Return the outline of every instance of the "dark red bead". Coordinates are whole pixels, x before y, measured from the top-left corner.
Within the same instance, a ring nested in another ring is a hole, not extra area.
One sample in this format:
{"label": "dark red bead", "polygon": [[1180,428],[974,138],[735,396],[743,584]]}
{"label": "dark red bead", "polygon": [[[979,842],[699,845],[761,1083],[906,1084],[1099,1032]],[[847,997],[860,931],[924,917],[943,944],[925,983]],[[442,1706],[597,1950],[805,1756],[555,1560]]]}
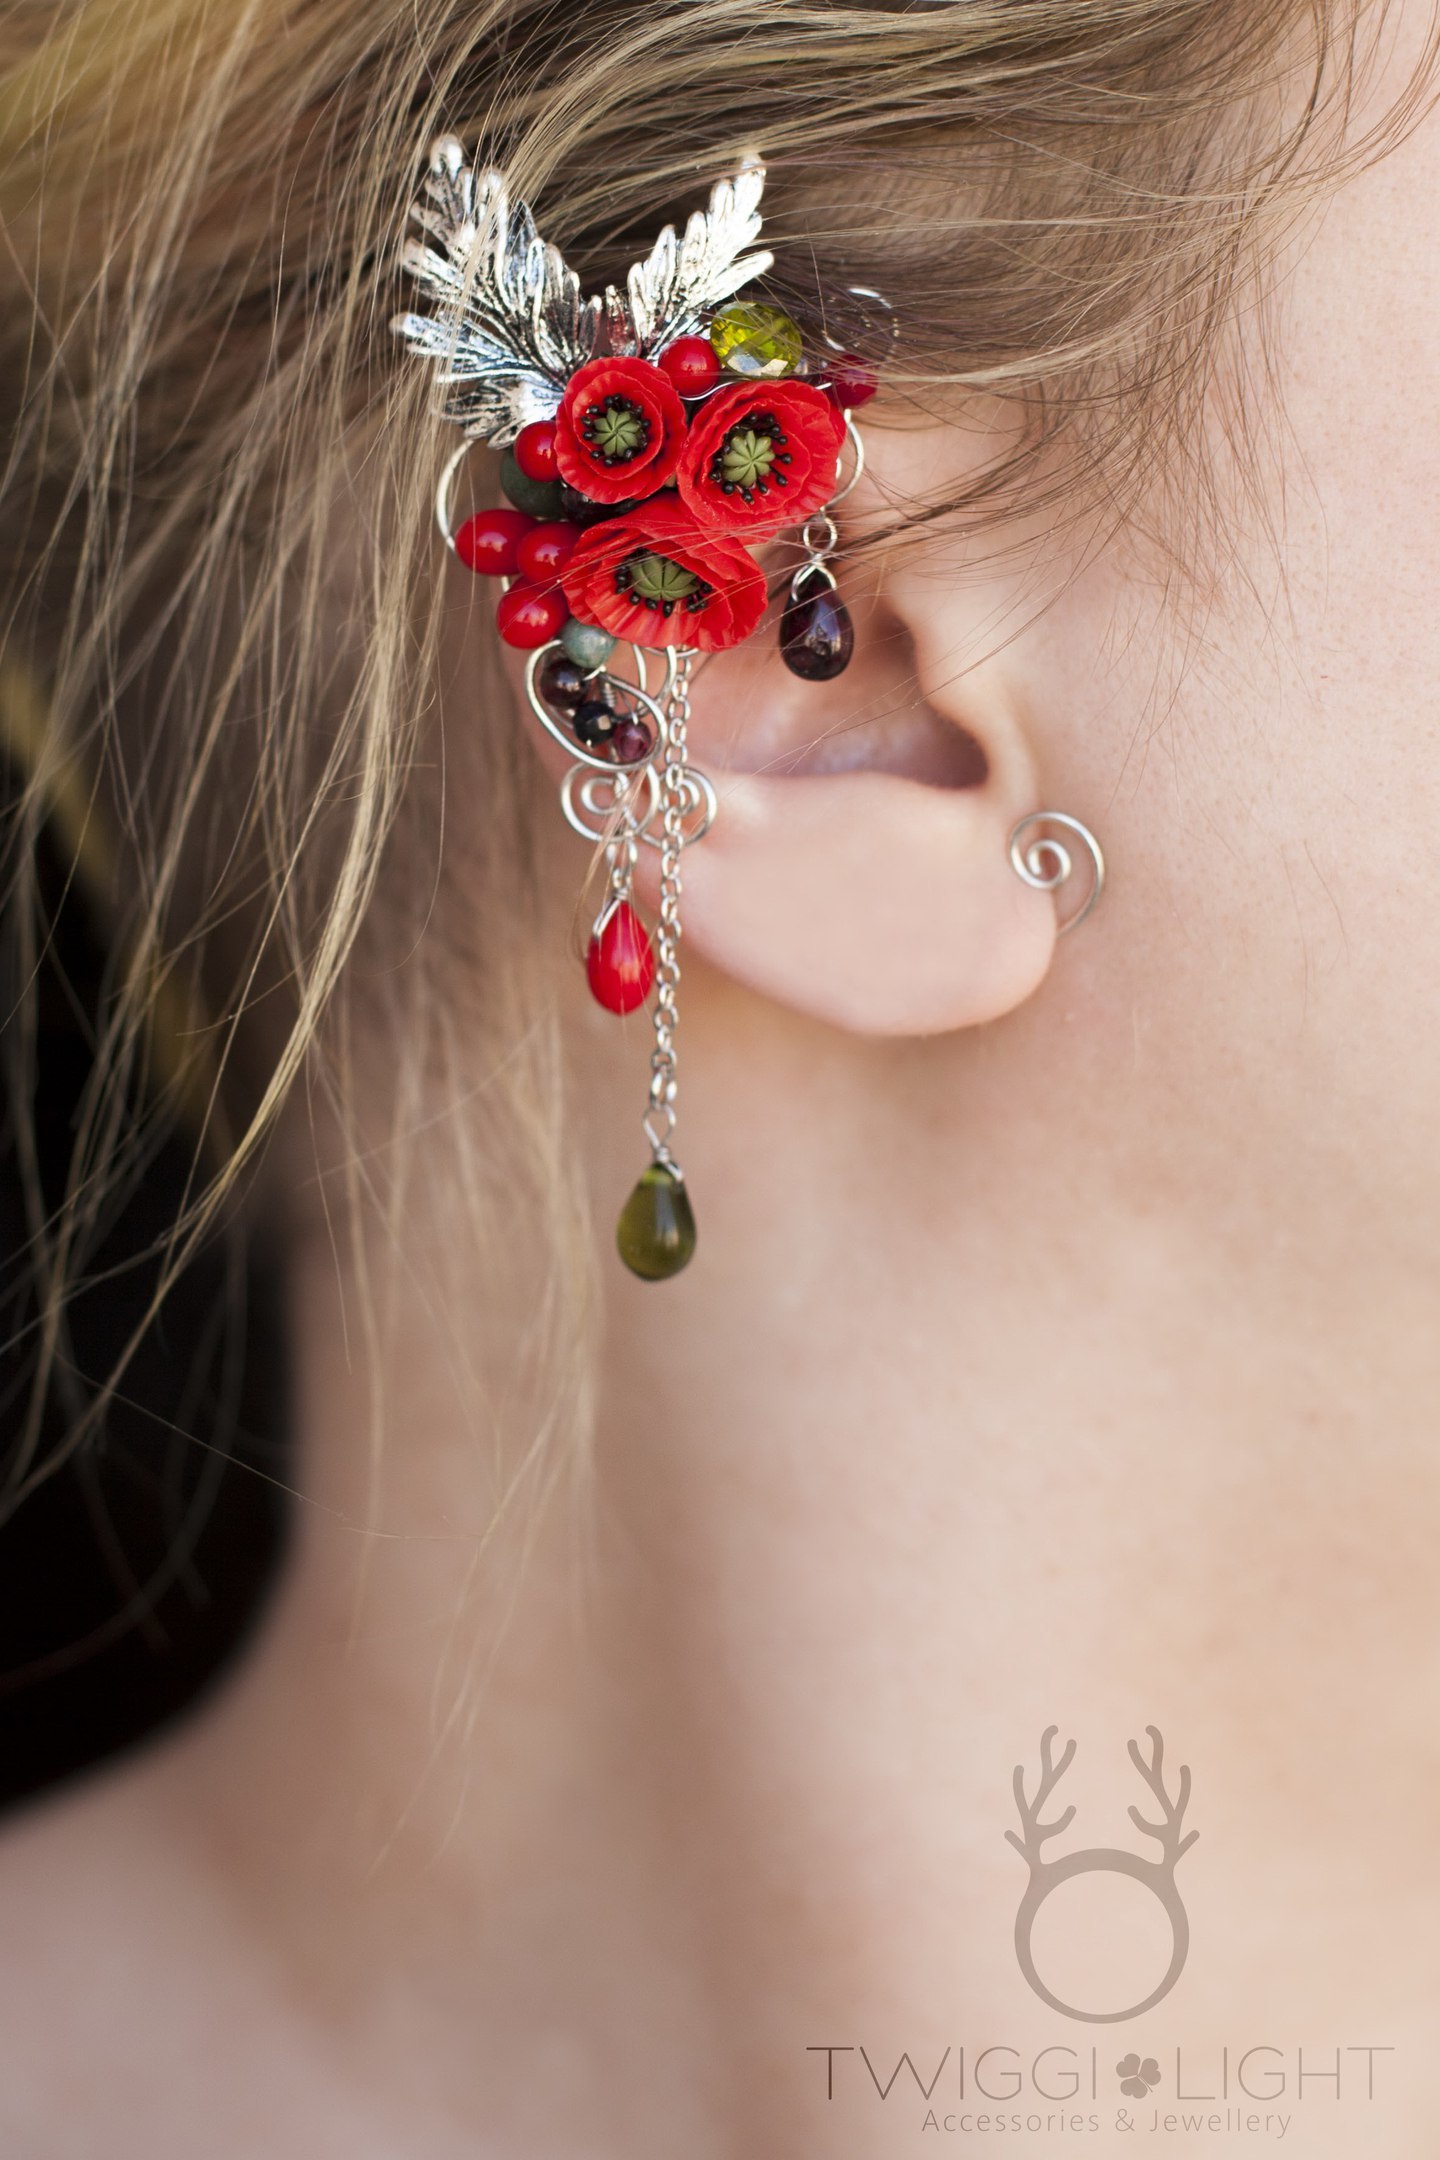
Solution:
{"label": "dark red bead", "polygon": [[845,354],[838,359],[830,371],[828,387],[836,403],[845,411],[861,407],[876,395],[879,383],[873,371],[857,355]]}
{"label": "dark red bead", "polygon": [[496,622],[502,640],[513,647],[526,650],[542,647],[556,637],[568,618],[569,608],[560,592],[519,581],[501,594],[496,611]]}
{"label": "dark red bead", "polygon": [[537,584],[553,583],[568,560],[580,536],[580,527],[566,522],[547,522],[534,526],[522,539],[517,550],[518,567],[522,576]]}
{"label": "dark red bead", "polygon": [[534,526],[534,520],[515,509],[497,508],[478,512],[465,521],[453,535],[456,556],[475,573],[493,576],[513,576],[517,573],[519,544]]}
{"label": "dark red bead", "polygon": [[784,608],[780,629],[780,648],[784,663],[790,671],[806,681],[826,681],[837,677],[849,665],[854,649],[854,629],[849,613],[826,577],[811,573],[801,580],[795,595]]}
{"label": "dark red bead", "polygon": [[659,355],[658,365],[682,397],[695,398],[706,394],[720,378],[720,362],[708,338],[690,336],[676,339]]}
{"label": "dark red bead", "polygon": [[555,449],[555,423],[546,421],[533,423],[522,429],[513,447],[515,459],[522,473],[530,480],[544,484],[558,480]]}
{"label": "dark red bead", "polygon": [[590,939],[586,962],[587,979],[593,996],[606,1010],[626,1015],[644,1003],[653,983],[655,966],[653,947],[642,922],[628,902],[621,901],[609,914],[598,933]]}
{"label": "dark red bead", "polygon": [[654,743],[653,730],[646,721],[634,715],[621,719],[610,738],[609,749],[616,762],[625,765],[636,764],[649,755]]}
{"label": "dark red bead", "polygon": [[546,656],[538,671],[537,688],[543,701],[567,716],[591,693],[590,679],[585,672],[561,650]]}

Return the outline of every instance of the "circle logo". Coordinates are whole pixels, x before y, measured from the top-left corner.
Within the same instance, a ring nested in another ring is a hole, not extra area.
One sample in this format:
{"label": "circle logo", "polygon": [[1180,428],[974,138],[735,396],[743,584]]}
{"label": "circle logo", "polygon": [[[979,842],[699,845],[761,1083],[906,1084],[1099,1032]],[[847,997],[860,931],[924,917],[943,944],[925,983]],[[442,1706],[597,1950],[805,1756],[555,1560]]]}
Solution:
{"label": "circle logo", "polygon": [[[1040,1742],[1041,1774],[1033,1799],[1027,1798],[1023,1765],[1015,1768],[1012,1785],[1023,1831],[1006,1831],[1006,1838],[1027,1862],[1030,1876],[1016,1915],[1014,1937],[1017,1959],[1028,1985],[1047,2006],[1072,2019],[1093,2023],[1118,2023],[1148,2012],[1171,1991],[1184,1967],[1190,1944],[1188,1915],[1174,1876],[1179,1861],[1199,1835],[1195,1830],[1180,1834],[1191,1791],[1190,1770],[1181,1766],[1174,1800],[1168,1794],[1163,1775],[1163,1738],[1155,1726],[1146,1727],[1152,1753],[1147,1763],[1135,1739],[1128,1742],[1129,1757],[1154,1796],[1160,1811],[1160,1822],[1148,1821],[1133,1804],[1128,1811],[1137,1828],[1160,1843],[1160,1856],[1154,1860],[1117,1848],[1088,1848],[1046,1861],[1042,1847],[1066,1829],[1077,1812],[1071,1805],[1053,1822],[1042,1822],[1041,1812],[1075,1755],[1076,1742],[1070,1738],[1057,1764],[1051,1753],[1058,1726],[1046,1729]],[[1171,1955],[1160,1982],[1142,2000],[1113,2010],[1087,2010],[1066,2002],[1048,1986],[1036,1967],[1033,1939],[1036,1917],[1048,1897],[1063,1884],[1088,1874],[1112,1874],[1130,1878],[1152,1893],[1163,1907],[1171,1929]]]}

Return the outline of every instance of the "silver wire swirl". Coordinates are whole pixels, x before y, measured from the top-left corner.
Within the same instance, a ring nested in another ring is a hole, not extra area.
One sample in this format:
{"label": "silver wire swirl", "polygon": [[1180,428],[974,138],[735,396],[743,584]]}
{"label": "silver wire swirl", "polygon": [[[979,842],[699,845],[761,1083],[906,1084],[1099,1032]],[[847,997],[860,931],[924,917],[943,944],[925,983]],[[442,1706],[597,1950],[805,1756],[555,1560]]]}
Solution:
{"label": "silver wire swirl", "polygon": [[[624,768],[609,763],[600,769],[576,762],[567,772],[560,786],[560,804],[568,825],[583,838],[598,844],[608,844],[614,837],[615,820],[626,807],[628,786],[638,778],[644,795],[643,811],[631,804],[633,838],[653,848],[662,848],[666,842],[650,830],[661,804],[660,778],[653,761]],[[718,795],[708,776],[694,767],[687,767],[683,782],[682,824],[679,841],[681,847],[693,845],[706,835],[718,811]]]}
{"label": "silver wire swirl", "polygon": [[435,497],[435,515],[438,528],[446,546],[451,552],[455,553],[455,540],[451,517],[451,497],[455,476],[464,460],[477,445],[473,439],[467,439],[461,443],[446,461],[438,480]]}
{"label": "silver wire swirl", "polygon": [[664,739],[665,717],[661,700],[667,695],[674,678],[675,663],[673,651],[667,651],[665,673],[658,695],[649,694],[646,654],[642,648],[632,647],[639,681],[633,684],[604,665],[591,671],[586,679],[598,686],[608,682],[628,700],[644,707],[654,722],[652,743],[644,758],[622,764],[612,756],[590,753],[548,710],[538,690],[538,672],[547,658],[562,647],[555,641],[531,653],[525,671],[525,688],[531,709],[549,735],[579,763],[601,772],[635,771],[652,760]]}
{"label": "silver wire swirl", "polygon": [[[1036,828],[1058,827],[1077,838],[1088,855],[1092,872],[1091,890],[1075,913],[1057,924],[1061,936],[1076,928],[1092,912],[1105,886],[1106,862],[1099,840],[1081,821],[1063,812],[1037,811],[1020,820],[1009,835],[1009,858],[1013,869],[1025,884],[1043,892],[1055,892],[1069,880],[1075,869],[1074,856],[1063,840]],[[1033,830],[1036,837],[1025,840]]]}
{"label": "silver wire swirl", "polygon": [[[562,811],[569,826],[582,837],[597,844],[607,844],[616,837],[616,824],[628,806],[631,816],[630,835],[637,840],[656,812],[659,802],[659,778],[652,763],[626,771],[613,765],[599,770],[579,762],[571,766],[562,780],[559,793]],[[643,813],[637,809],[631,798],[637,777],[645,800]]]}
{"label": "silver wire swirl", "polygon": [[[848,498],[860,481],[865,471],[866,458],[863,438],[852,414],[847,411],[845,418],[847,436],[855,455],[854,467],[848,479],[830,498],[826,508],[827,512]],[[837,475],[839,468],[839,459],[837,455]],[[843,443],[839,454],[843,455]]]}
{"label": "silver wire swirl", "polygon": [[[846,295],[861,302],[860,321],[862,331],[869,331],[883,326],[893,344],[898,342],[900,331],[899,321],[893,306],[877,289],[855,285],[842,288]],[[833,351],[842,355],[848,352],[849,346],[822,329],[820,333],[821,341]],[[875,314],[862,305],[866,302],[873,302],[880,313],[878,322]]]}
{"label": "silver wire swirl", "polygon": [[[846,433],[854,452],[855,464],[850,476],[825,505],[827,512],[848,498],[863,477],[866,461],[864,441],[852,412],[845,412]],[[899,339],[899,322],[892,304],[874,288],[852,286],[843,288],[848,295],[863,302],[873,302],[878,309],[893,346]],[[822,330],[822,342],[836,353],[845,354],[849,348]],[[867,330],[875,326],[874,314],[862,312],[862,320]],[[837,477],[840,465],[837,458]]]}

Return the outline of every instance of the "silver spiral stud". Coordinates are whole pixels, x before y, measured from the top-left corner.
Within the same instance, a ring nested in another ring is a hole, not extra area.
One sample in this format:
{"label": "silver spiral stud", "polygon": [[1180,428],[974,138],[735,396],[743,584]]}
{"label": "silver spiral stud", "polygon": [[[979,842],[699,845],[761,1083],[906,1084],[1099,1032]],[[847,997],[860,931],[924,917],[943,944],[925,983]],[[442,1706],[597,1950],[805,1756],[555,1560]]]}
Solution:
{"label": "silver spiral stud", "polygon": [[1055,892],[1073,876],[1076,862],[1071,848],[1049,828],[1059,828],[1079,841],[1089,859],[1092,874],[1091,887],[1079,909],[1058,924],[1059,935],[1074,929],[1092,912],[1103,890],[1106,877],[1106,861],[1098,838],[1079,820],[1065,813],[1041,811],[1027,815],[1014,826],[1009,839],[1009,859],[1015,872],[1025,884],[1040,891]]}

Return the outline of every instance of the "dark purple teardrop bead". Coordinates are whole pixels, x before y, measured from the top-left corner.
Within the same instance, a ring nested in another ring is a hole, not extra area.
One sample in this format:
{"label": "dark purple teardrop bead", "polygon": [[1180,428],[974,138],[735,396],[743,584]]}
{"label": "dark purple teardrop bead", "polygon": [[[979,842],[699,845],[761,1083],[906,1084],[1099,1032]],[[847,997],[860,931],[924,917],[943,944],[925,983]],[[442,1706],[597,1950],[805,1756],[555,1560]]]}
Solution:
{"label": "dark purple teardrop bead", "polygon": [[842,673],[849,664],[854,652],[854,628],[847,608],[825,578],[813,572],[804,578],[783,613],[780,628],[780,649],[785,665],[796,675],[807,681],[829,681]]}

